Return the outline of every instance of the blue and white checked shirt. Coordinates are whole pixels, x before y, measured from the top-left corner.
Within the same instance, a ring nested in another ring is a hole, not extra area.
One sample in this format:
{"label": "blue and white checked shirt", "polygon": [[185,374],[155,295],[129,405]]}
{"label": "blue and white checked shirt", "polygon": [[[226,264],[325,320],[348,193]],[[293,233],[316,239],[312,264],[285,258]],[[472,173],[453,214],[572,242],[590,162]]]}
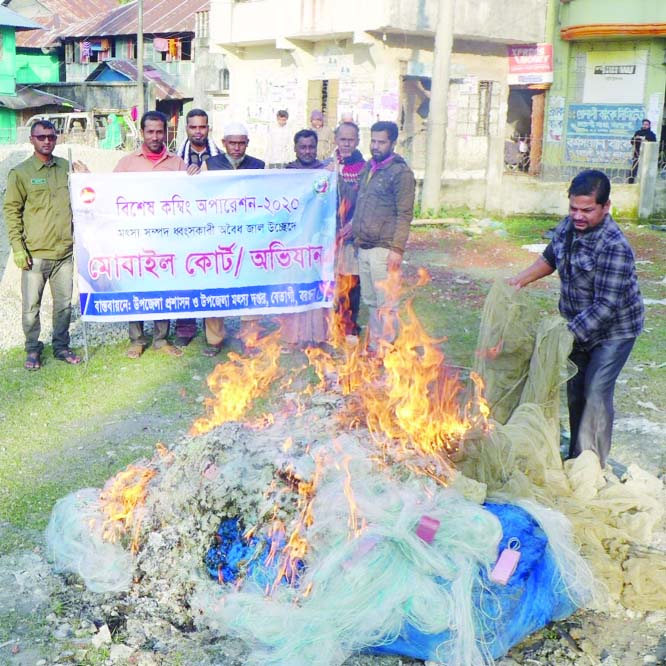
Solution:
{"label": "blue and white checked shirt", "polygon": [[576,345],[588,350],[603,340],[635,338],[642,331],[644,322],[644,306],[638,283],[633,252],[625,236],[609,214],[599,225],[584,233],[577,233],[568,217],[561,221],[542,256],[547,263],[557,269],[561,282],[559,309],[575,339]]}

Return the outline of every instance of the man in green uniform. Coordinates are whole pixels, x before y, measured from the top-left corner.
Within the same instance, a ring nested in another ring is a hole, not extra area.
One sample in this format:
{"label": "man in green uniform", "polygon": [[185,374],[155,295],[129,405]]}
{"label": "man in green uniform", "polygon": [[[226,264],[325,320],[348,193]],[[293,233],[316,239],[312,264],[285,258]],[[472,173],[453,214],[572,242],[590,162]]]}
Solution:
{"label": "man in green uniform", "polygon": [[73,230],[68,178],[68,161],[52,155],[58,138],[54,125],[47,120],[37,120],[31,127],[30,141],[34,149],[34,154],[9,172],[4,203],[4,215],[15,264],[21,269],[22,323],[25,339],[26,360],[24,366],[28,370],[38,370],[41,366],[42,343],[39,339],[41,329],[40,311],[43,292],[47,282],[50,286],[53,303],[53,323],[52,344],[55,358],[75,366],[82,361],[70,348],[69,333],[73,284]]}

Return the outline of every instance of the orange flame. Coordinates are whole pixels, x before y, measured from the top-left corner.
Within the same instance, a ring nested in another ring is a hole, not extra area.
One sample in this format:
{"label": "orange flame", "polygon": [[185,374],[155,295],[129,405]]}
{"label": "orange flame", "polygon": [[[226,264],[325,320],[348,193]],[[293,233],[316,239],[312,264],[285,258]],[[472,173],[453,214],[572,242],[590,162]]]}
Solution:
{"label": "orange flame", "polygon": [[[348,400],[339,421],[347,428],[366,426],[378,448],[377,463],[397,461],[414,472],[446,484],[453,472],[455,456],[471,430],[488,428],[489,408],[483,396],[483,381],[472,372],[468,389],[460,378],[461,371],[447,366],[440,340],[429,336],[416,315],[410,299],[406,302],[404,313],[397,317],[385,317],[387,324],[376,355],[370,355],[356,337],[346,335],[345,304],[352,282],[340,280],[336,297],[343,305],[333,311],[330,341],[333,352],[314,346],[305,350],[310,366],[316,373],[322,386],[327,387],[337,382],[337,388]],[[242,418],[257,398],[264,395],[280,375],[280,335],[279,330],[259,340],[256,334],[245,339],[248,357],[230,353],[228,362],[217,366],[207,381],[215,397],[206,401],[207,415],[193,423],[191,434],[204,433],[225,422]],[[283,579],[295,584],[299,564],[308,554],[307,530],[314,522],[313,505],[324,463],[323,454],[315,459],[315,471],[311,480],[303,480],[288,466],[277,471],[269,494],[297,496],[297,518],[287,527],[278,517],[277,507],[269,531],[271,546],[267,563],[277,563],[277,576],[265,592],[270,595]],[[356,539],[366,526],[355,502],[349,458],[340,456],[345,475],[344,492],[349,508],[349,536]],[[392,272],[384,284],[390,302],[400,300],[401,281],[399,272]],[[298,398],[290,398],[288,410],[291,414],[304,408]],[[424,286],[430,279],[425,270],[420,270],[416,287]],[[248,425],[257,429],[270,423],[268,415]],[[282,444],[283,453],[289,453],[295,443],[289,436]],[[287,380],[278,388],[294,390]],[[305,454],[310,450],[306,443]]]}
{"label": "orange flame", "polygon": [[353,492],[351,471],[349,467],[350,457],[346,456],[343,461],[345,473],[344,493],[348,503],[350,512],[349,515],[348,523],[350,530],[350,537],[354,538],[359,536],[363,530],[358,526],[358,509]]}
{"label": "orange flame", "polygon": [[332,311],[332,319],[330,327],[330,334],[332,344],[337,347],[341,346],[347,334],[351,332],[354,327],[351,317],[351,308],[350,291],[357,285],[358,277],[353,275],[338,275],[336,280],[335,305]]}
{"label": "orange flame", "polygon": [[229,361],[223,364],[218,364],[206,382],[215,397],[206,400],[205,404],[209,415],[196,420],[189,431],[191,435],[203,434],[224,423],[240,419],[251,406],[256,398],[265,394],[273,381],[277,378],[280,372],[280,355],[279,332],[274,332],[260,339],[253,326],[244,341],[249,352],[249,356],[241,356],[233,352],[229,353]]}
{"label": "orange flame", "polygon": [[[321,475],[323,461],[321,457],[315,457],[315,469],[312,480],[308,481],[292,476],[291,483],[297,487],[298,497],[298,516],[294,522],[294,525],[279,555],[280,559],[276,576],[268,593],[272,593],[284,578],[292,585],[296,583],[298,572],[298,563],[304,561],[309,548],[309,544],[305,536],[305,532],[314,522],[314,518],[312,506]],[[267,562],[272,562],[277,555],[276,544],[283,541],[286,531],[282,522],[275,519],[269,533],[272,542]]]}
{"label": "orange flame", "polygon": [[[486,429],[489,409],[482,395],[482,380],[472,372],[472,399],[463,404],[465,389],[459,372],[447,366],[439,341],[428,335],[416,315],[410,299],[405,306],[405,314],[399,317],[397,337],[390,329],[392,323],[387,316],[389,326],[380,342],[379,358],[367,358],[356,346],[343,347],[343,360],[337,362],[338,382],[343,393],[352,396],[342,422],[348,427],[364,423],[385,454],[445,483],[454,468],[449,456],[456,453],[467,433],[476,428]],[[399,288],[396,275],[387,278],[384,288],[392,292],[389,298],[398,299],[395,290]],[[429,280],[428,273],[421,269],[417,286],[421,286]],[[318,375],[328,371],[321,358],[316,357]],[[420,456],[425,459],[415,463],[414,456]],[[394,337],[394,343],[387,342]]]}
{"label": "orange flame", "polygon": [[156,470],[149,468],[131,465],[108,481],[100,495],[101,509],[106,518],[102,530],[102,536],[104,540],[114,542],[126,535],[131,535],[131,552],[136,554],[138,547],[138,539],[141,522],[141,513],[140,508],[144,505],[147,494],[149,481],[156,475]]}

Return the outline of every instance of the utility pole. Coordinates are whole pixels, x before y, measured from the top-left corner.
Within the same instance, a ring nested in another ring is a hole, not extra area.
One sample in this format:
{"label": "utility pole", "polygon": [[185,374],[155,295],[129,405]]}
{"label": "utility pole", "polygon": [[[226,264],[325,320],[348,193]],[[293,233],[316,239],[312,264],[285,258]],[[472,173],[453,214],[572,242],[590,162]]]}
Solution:
{"label": "utility pole", "polygon": [[446,134],[448,122],[448,103],[450,72],[450,65],[454,31],[453,26],[455,0],[439,0],[438,13],[433,60],[433,69],[427,129],[427,138],[425,172],[421,200],[421,206],[424,211],[431,209],[437,211],[439,204],[441,181],[444,164],[446,145]]}
{"label": "utility pole", "polygon": [[137,0],[138,17],[137,24],[137,57],[136,61],[137,69],[137,87],[138,91],[137,102],[137,120],[140,120],[144,112],[144,56],[143,23],[143,0]]}

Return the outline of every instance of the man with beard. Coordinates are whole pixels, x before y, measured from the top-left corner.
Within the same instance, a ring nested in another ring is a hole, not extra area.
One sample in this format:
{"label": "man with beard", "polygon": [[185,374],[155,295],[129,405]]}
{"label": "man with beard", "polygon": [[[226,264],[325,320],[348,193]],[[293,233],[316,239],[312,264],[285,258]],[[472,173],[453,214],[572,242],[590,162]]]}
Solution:
{"label": "man with beard", "polygon": [[519,289],[558,270],[561,283],[559,309],[574,339],[570,358],[579,371],[567,384],[570,431],[569,458],[575,458],[585,450],[591,450],[597,455],[603,469],[610,450],[614,415],[613,400],[615,383],[644,324],[644,307],[638,283],[633,252],[624,234],[610,215],[610,181],[602,171],[588,170],[580,173],[572,180],[569,189],[569,215],[560,222],[543,254],[530,266],[507,282]]}
{"label": "man with beard", "polygon": [[198,173],[203,165],[209,158],[220,154],[220,150],[216,143],[209,136],[210,129],[207,113],[201,109],[191,109],[186,116],[186,129],[187,139],[182,145],[178,151],[178,153],[188,167],[188,174],[192,175]]}
{"label": "man with beard", "polygon": [[[188,175],[194,175],[200,172],[202,166],[209,158],[221,154],[219,148],[209,135],[210,129],[207,113],[201,109],[191,109],[186,116],[186,127],[187,139],[179,149],[178,153],[187,166]],[[179,347],[186,347],[197,334],[196,319],[177,319],[175,326],[175,335],[174,344]]]}
{"label": "man with beard", "polygon": [[249,144],[248,129],[241,123],[231,123],[225,126],[224,131],[223,144],[225,152],[217,155],[208,160],[203,168],[205,170],[258,169],[265,169],[265,162],[245,153]]}
{"label": "man with beard", "polygon": [[362,299],[369,309],[369,317],[367,333],[367,351],[370,356],[380,352],[380,342],[392,343],[397,333],[398,294],[382,285],[399,282],[400,267],[413,216],[415,192],[415,176],[403,158],[394,152],[398,136],[398,125],[389,121],[380,121],[372,125],[370,148],[372,156],[359,174],[360,185],[352,222],[352,231],[355,245],[358,249],[359,267]]}
{"label": "man with beard", "polygon": [[[224,129],[223,145],[226,152],[215,156],[206,161],[202,168],[202,171],[227,170],[265,169],[265,162],[245,153],[249,144],[248,130],[242,123],[229,123]],[[207,344],[202,353],[206,356],[213,357],[220,353],[224,340],[224,317],[211,317],[205,319],[204,326]],[[241,330],[245,322],[260,320],[259,316],[243,316],[241,320]]]}
{"label": "man with beard", "polygon": [[359,143],[359,127],[351,121],[344,121],[335,129],[334,138],[336,147],[332,160],[332,165],[338,172],[338,194],[337,225],[339,237],[336,269],[337,277],[336,281],[337,287],[336,309],[343,322],[345,335],[358,335],[360,331],[358,321],[361,293],[357,251],[353,243],[351,220],[353,216],[358,192],[360,172],[365,164],[365,160],[357,148]]}
{"label": "man with beard", "polygon": [[[186,171],[187,167],[181,157],[168,151],[165,142],[167,126],[167,117],[159,111],[146,111],[141,118],[140,125],[143,142],[139,149],[121,158],[113,172],[146,172],[169,171]],[[176,357],[182,356],[183,352],[180,348],[170,343],[167,339],[170,324],[169,320],[154,321],[153,344],[154,350]],[[144,334],[143,321],[129,322],[130,347],[127,352],[127,357],[133,359],[139,359],[150,342]]]}

